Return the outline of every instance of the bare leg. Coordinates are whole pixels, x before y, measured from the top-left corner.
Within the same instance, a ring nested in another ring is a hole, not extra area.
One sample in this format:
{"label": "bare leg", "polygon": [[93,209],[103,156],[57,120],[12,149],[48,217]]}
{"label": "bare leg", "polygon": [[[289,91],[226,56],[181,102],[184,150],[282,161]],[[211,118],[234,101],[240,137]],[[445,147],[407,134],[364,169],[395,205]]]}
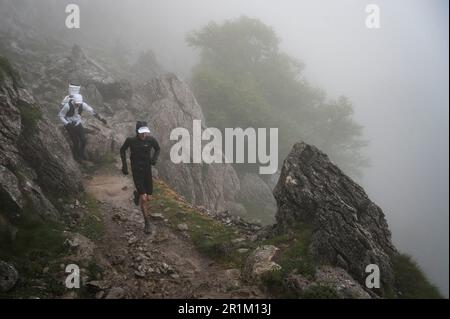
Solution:
{"label": "bare leg", "polygon": [[145,228],[144,230],[146,234],[150,234],[152,233],[152,229],[150,219],[150,212],[148,206],[146,205],[147,203],[151,198],[151,196],[146,194],[140,196],[140,203],[141,211],[142,211],[145,223]]}

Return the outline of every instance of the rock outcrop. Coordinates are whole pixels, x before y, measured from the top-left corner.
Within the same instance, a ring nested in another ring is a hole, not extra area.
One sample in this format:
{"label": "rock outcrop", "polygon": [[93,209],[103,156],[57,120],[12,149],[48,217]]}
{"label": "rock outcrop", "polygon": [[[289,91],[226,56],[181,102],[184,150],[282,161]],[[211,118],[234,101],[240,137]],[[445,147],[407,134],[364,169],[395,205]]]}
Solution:
{"label": "rock outcrop", "polygon": [[[57,116],[60,102],[67,92],[67,83],[74,81],[82,86],[82,93],[87,103],[106,118],[108,122],[107,127],[89,115],[85,116],[88,142],[87,149],[88,160],[100,161],[109,154],[118,155],[118,150],[126,137],[135,134],[134,128],[137,120],[147,120],[156,136],[162,144],[161,160],[157,167],[161,177],[193,204],[201,205],[215,212],[228,211],[245,215],[245,208],[236,202],[235,194],[241,189],[239,179],[233,167],[228,164],[201,165],[197,164],[175,165],[169,159],[170,149],[174,142],[169,139],[170,133],[174,128],[183,127],[192,131],[193,120],[201,120],[206,125],[202,110],[188,86],[173,74],[164,74],[144,82],[148,78],[163,71],[150,53],[141,57],[133,67],[151,64],[153,69],[143,73],[119,73],[102,65],[78,46],[70,48],[62,44],[47,47],[53,49],[49,52],[42,48],[38,58],[36,52],[25,48],[34,43],[32,39],[23,38],[20,43],[0,33],[0,39],[4,39],[5,53],[19,65],[25,82],[31,89],[43,112],[53,123],[55,127],[62,127]],[[71,144],[64,130],[58,129],[66,139],[66,144]],[[48,54],[48,58],[40,57]]]}
{"label": "rock outcrop", "polygon": [[245,269],[245,273],[246,277],[254,279],[258,279],[267,273],[273,272],[281,269],[280,265],[273,261],[274,257],[279,249],[272,245],[266,245],[257,248],[250,256],[247,260]]}
{"label": "rock outcrop", "polygon": [[296,293],[300,295],[304,295],[308,293],[308,291],[322,287],[330,288],[337,295],[333,298],[346,299],[369,299],[373,297],[344,270],[338,267],[322,266],[317,269],[314,280],[312,281],[299,274],[290,274],[286,280],[287,286],[291,288]]}
{"label": "rock outcrop", "polygon": [[53,201],[58,198],[82,192],[81,174],[71,156],[70,150],[63,137],[53,126],[29,92],[21,87],[20,81],[7,60],[1,58],[0,73],[0,216],[0,235],[12,238],[15,233],[15,225],[27,214],[54,219],[59,217]]}
{"label": "rock outcrop", "polygon": [[230,164],[190,164],[176,165],[170,159],[170,150],[175,142],[169,139],[171,131],[176,128],[182,127],[192,132],[193,120],[200,120],[205,126],[205,120],[201,109],[194,96],[186,84],[181,81],[173,74],[166,74],[150,81],[138,89],[133,101],[132,109],[136,109],[136,113],[147,119],[160,142],[162,148],[160,165],[157,166],[161,178],[193,204],[202,205],[216,212],[232,209],[236,194],[240,188],[239,180],[235,171]]}
{"label": "rock outcrop", "polygon": [[297,223],[302,223],[308,225],[312,232],[309,252],[316,260],[343,268],[359,282],[364,284],[366,275],[365,270],[369,264],[376,264],[380,268],[381,276],[381,282],[391,286],[394,279],[391,258],[397,252],[391,241],[391,235],[382,210],[370,200],[364,190],[347,176],[329,160],[327,156],[315,147],[302,143],[297,143],[283,164],[280,180],[274,191],[278,206],[276,217],[278,230],[287,230]]}

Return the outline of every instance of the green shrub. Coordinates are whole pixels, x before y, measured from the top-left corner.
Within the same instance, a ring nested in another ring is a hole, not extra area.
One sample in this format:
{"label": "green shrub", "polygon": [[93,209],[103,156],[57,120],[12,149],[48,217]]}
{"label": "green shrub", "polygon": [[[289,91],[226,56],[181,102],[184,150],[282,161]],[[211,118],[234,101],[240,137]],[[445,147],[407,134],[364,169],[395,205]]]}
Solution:
{"label": "green shrub", "polygon": [[339,295],[338,294],[333,288],[320,285],[314,285],[307,289],[301,296],[302,299],[339,299]]}
{"label": "green shrub", "polygon": [[18,103],[17,107],[18,107],[21,116],[22,126],[23,133],[28,134],[32,134],[36,127],[39,120],[41,120],[43,115],[41,110],[40,110],[38,106],[25,103]]}
{"label": "green shrub", "polygon": [[316,263],[310,255],[308,249],[310,243],[311,231],[307,225],[300,223],[294,225],[290,232],[274,236],[263,242],[263,244],[277,246],[280,250],[273,260],[281,266],[281,270],[265,274],[261,279],[264,287],[270,294],[277,298],[298,298],[302,297],[298,292],[287,286],[285,280],[289,274],[294,272],[301,275],[310,280],[314,280],[316,269]]}
{"label": "green shrub", "polygon": [[79,233],[93,241],[97,241],[101,239],[104,235],[106,231],[102,216],[97,201],[92,195],[86,195],[81,201],[86,202],[86,206],[87,208],[85,212],[82,216],[80,222],[75,231]]}
{"label": "green shrub", "polygon": [[[65,238],[62,225],[55,222],[42,220],[30,212],[24,214],[20,223],[17,227],[18,231],[14,240],[5,242],[0,240],[0,259],[12,264],[18,271],[20,275],[19,281],[16,285],[13,290],[8,293],[0,294],[0,298],[28,298],[34,296],[42,298],[60,296],[64,291],[64,287],[58,272],[59,268],[58,258],[63,257],[66,252],[64,244]],[[42,281],[45,285],[45,289],[37,288],[35,282]],[[42,270],[48,266],[49,271],[45,273]]]}
{"label": "green shrub", "polygon": [[437,287],[430,283],[423,272],[413,259],[409,256],[404,254],[400,254],[392,258],[395,278],[395,288],[397,292],[397,297],[408,299],[439,299],[443,298]]}

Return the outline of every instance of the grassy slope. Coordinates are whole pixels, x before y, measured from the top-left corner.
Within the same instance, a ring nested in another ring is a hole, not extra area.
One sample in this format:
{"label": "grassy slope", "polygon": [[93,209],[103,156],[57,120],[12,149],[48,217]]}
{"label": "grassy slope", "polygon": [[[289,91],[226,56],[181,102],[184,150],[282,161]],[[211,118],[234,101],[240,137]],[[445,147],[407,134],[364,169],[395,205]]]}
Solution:
{"label": "grassy slope", "polygon": [[411,299],[442,299],[443,297],[439,291],[438,288],[431,284],[421,269],[411,257],[407,255],[401,254],[393,258],[393,264],[395,275],[395,286],[400,298]]}
{"label": "grassy slope", "polygon": [[[0,299],[25,298],[35,297],[44,298],[51,298],[62,295],[67,292],[61,279],[66,277],[64,266],[71,262],[66,258],[71,254],[64,242],[67,238],[64,231],[68,230],[79,233],[94,241],[99,240],[104,233],[103,223],[95,200],[89,196],[81,195],[80,201],[86,205],[86,214],[82,215],[79,225],[75,227],[67,227],[66,221],[62,220],[57,222],[40,219],[30,206],[25,209],[21,222],[17,227],[18,231],[14,241],[0,241],[0,260],[13,264],[20,274],[19,282],[12,291],[6,294],[0,293]],[[95,264],[89,264],[86,269],[90,278],[96,278],[101,270],[97,269]],[[81,298],[84,291],[80,290]]]}
{"label": "grassy slope", "polygon": [[158,180],[155,183],[155,190],[154,199],[150,204],[150,210],[155,213],[162,213],[168,220],[170,225],[175,229],[181,224],[186,224],[188,228],[187,232],[197,250],[216,261],[227,265],[231,267],[242,267],[247,254],[238,254],[237,249],[244,247],[249,248],[253,248],[254,244],[248,241],[240,242],[238,247],[231,241],[242,237],[235,229],[226,226],[206,215],[202,213],[185,202],[181,197],[162,181]]}

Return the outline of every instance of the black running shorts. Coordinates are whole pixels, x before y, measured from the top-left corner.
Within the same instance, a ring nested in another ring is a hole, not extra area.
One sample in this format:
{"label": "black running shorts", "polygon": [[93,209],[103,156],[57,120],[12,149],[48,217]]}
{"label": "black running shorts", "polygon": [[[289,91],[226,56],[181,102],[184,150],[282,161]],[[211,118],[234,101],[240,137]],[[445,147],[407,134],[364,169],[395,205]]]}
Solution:
{"label": "black running shorts", "polygon": [[136,189],[140,196],[141,195],[145,195],[143,194],[152,195],[153,193],[153,183],[151,167],[149,164],[149,167],[132,167],[132,171],[133,179]]}

